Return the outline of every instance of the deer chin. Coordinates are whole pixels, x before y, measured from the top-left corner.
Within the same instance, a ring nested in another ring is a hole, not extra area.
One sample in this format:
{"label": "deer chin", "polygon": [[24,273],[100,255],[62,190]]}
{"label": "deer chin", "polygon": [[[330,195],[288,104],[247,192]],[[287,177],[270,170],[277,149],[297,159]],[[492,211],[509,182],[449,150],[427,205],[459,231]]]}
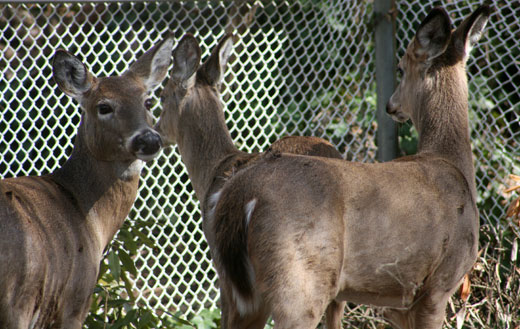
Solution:
{"label": "deer chin", "polygon": [[147,162],[152,160],[157,157],[160,152],[160,150],[152,154],[146,154],[141,152],[135,153],[135,155],[138,160],[143,160],[141,161]]}
{"label": "deer chin", "polygon": [[136,177],[140,176],[142,170],[145,164],[144,160],[136,159],[130,165],[126,167],[120,176],[121,180],[130,180]]}
{"label": "deer chin", "polygon": [[392,119],[397,122],[402,123],[406,122],[409,118],[407,115],[402,112],[397,112],[389,114]]}

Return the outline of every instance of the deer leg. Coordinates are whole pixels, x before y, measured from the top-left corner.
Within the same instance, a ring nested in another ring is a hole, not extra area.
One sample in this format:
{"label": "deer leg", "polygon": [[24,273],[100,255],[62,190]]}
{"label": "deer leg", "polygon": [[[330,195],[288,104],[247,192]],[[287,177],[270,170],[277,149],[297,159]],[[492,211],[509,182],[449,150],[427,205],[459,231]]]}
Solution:
{"label": "deer leg", "polygon": [[81,319],[76,317],[72,318],[70,318],[65,320],[62,324],[61,326],[57,326],[56,329],[81,329],[84,321],[80,320],[84,318],[85,317],[81,317]]}
{"label": "deer leg", "polygon": [[341,323],[343,316],[346,302],[338,302],[334,300],[327,306],[326,312],[325,310],[326,329],[341,329]]}
{"label": "deer leg", "polygon": [[237,312],[233,312],[233,314],[230,314],[228,324],[229,322],[228,329],[263,329],[266,323],[269,316],[269,313],[264,310],[266,309],[261,309],[254,313],[247,314],[242,316]]}
{"label": "deer leg", "polygon": [[21,316],[8,318],[2,318],[3,314],[0,314],[0,328],[24,329],[29,328],[30,322],[29,316],[25,316],[25,317]]}
{"label": "deer leg", "polygon": [[19,329],[26,329],[31,327],[31,322],[36,321],[38,313],[35,317],[33,314],[35,304],[33,299],[27,299],[25,303],[16,303],[15,305],[7,303],[0,303],[0,328]]}
{"label": "deer leg", "polygon": [[447,302],[451,294],[441,293],[443,294],[435,294],[430,292],[420,297],[415,303],[411,309],[405,311],[401,310],[389,309],[384,312],[384,317],[393,325],[398,329],[441,329],[444,321]]}
{"label": "deer leg", "polygon": [[394,309],[385,309],[383,313],[383,317],[396,329],[409,329],[413,328],[413,324],[409,321],[411,320],[410,315],[410,311],[406,311]]}
{"label": "deer leg", "polygon": [[[229,323],[228,325],[229,319],[229,303],[225,289],[224,290],[221,286],[220,291],[220,302],[221,316],[221,320],[220,324],[222,329],[225,329],[229,328]],[[223,285],[222,281],[220,284]]]}
{"label": "deer leg", "polygon": [[442,293],[441,295],[436,294],[428,295],[418,301],[412,309],[414,321],[414,325],[413,329],[441,329],[445,318],[445,312],[448,300],[451,294]]}
{"label": "deer leg", "polygon": [[266,307],[262,305],[254,312],[243,315],[239,313],[235,303],[230,296],[229,289],[221,289],[221,329],[263,329],[267,321],[269,314]]}
{"label": "deer leg", "polygon": [[280,295],[281,298],[274,298],[272,305],[272,317],[274,321],[274,329],[315,329],[318,325],[325,311],[329,302],[329,296],[325,294],[310,296],[308,291],[302,291],[303,284],[295,285],[297,290],[287,291],[290,289],[285,289]]}

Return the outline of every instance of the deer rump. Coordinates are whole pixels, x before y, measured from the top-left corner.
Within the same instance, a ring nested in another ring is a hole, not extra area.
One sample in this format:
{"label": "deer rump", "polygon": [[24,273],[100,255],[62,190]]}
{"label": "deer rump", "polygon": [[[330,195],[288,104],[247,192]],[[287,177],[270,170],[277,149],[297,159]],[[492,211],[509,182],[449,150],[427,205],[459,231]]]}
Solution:
{"label": "deer rump", "polygon": [[475,259],[478,236],[478,215],[471,196],[470,188],[461,172],[445,160],[424,156],[413,156],[386,163],[370,164],[352,163],[340,160],[283,154],[274,156],[268,156],[233,176],[214,197],[215,202],[206,219],[206,228],[214,233],[216,239],[208,241],[220,279],[232,289],[232,295],[239,312],[243,315],[265,306],[271,311],[276,310],[278,303],[298,300],[310,305],[319,305],[323,311],[330,300],[345,300],[359,303],[396,308],[410,307],[421,294],[433,287],[444,286],[448,292],[454,290]]}

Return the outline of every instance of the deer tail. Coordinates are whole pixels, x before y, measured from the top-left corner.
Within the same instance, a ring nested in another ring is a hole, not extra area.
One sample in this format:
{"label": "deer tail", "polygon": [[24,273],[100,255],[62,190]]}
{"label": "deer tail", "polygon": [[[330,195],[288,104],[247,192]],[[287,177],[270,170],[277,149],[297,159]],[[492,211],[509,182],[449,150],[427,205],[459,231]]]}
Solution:
{"label": "deer tail", "polygon": [[213,251],[214,260],[219,271],[220,279],[226,281],[231,288],[231,294],[240,313],[245,314],[254,311],[257,305],[254,287],[255,273],[249,258],[248,251],[248,237],[247,235],[249,223],[253,215],[258,202],[256,198],[247,194],[242,190],[233,188],[228,186],[215,195],[213,214],[213,228],[215,235],[215,247]]}

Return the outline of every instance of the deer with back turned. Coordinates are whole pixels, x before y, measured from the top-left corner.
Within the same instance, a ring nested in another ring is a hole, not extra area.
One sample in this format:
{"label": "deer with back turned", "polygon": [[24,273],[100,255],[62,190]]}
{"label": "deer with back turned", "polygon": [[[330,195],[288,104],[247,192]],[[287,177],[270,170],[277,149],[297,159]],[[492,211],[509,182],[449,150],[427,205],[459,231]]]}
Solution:
{"label": "deer with back turned", "polygon": [[[383,163],[357,163],[332,159],[271,152],[231,177],[209,197],[205,222],[209,245],[219,277],[223,302],[222,318],[226,328],[263,328],[268,317],[272,316],[275,329],[316,328],[328,305],[345,301],[376,306],[383,310],[383,315],[395,328],[418,329],[437,329],[442,327],[447,301],[473,266],[477,256],[479,217],[476,205],[476,190],[468,123],[468,95],[465,65],[471,48],[479,39],[490,14],[490,8],[483,5],[452,31],[450,17],[442,8],[433,9],[420,25],[399,64],[403,75],[398,87],[388,103],[387,112],[398,121],[411,119],[419,135],[418,154]],[[341,316],[337,313],[326,320],[328,328],[341,328]]]}
{"label": "deer with back turned", "polygon": [[53,62],[53,75],[58,86],[63,92],[77,100],[83,110],[72,154],[62,167],[48,175],[11,178],[0,180],[0,329],[45,329],[49,328],[80,329],[87,315],[104,250],[127,216],[136,198],[141,170],[145,162],[154,158],[162,147],[161,137],[152,127],[152,116],[149,110],[151,104],[147,95],[165,78],[170,62],[173,39],[172,34],[143,55],[121,76],[94,77],[78,58],[63,50],[56,51]]}
{"label": "deer with back turned", "polygon": [[[162,112],[156,128],[161,134],[165,145],[177,145],[181,158],[187,169],[192,186],[201,205],[204,232],[208,240],[212,240],[212,233],[206,228],[206,218],[212,201],[209,197],[219,190],[227,179],[255,162],[263,153],[249,153],[241,151],[234,145],[225,122],[224,112],[219,90],[233,45],[233,37],[230,33],[223,37],[204,63],[200,66],[201,50],[197,41],[191,34],[187,34],[180,41],[173,53],[173,67],[169,80],[162,93]],[[328,142],[318,137],[288,136],[272,144],[270,150],[274,152],[286,152],[341,159],[341,154]],[[331,303],[329,312],[343,312],[344,303]],[[221,299],[223,309],[227,308],[226,299]],[[226,326],[224,317],[222,327]]]}

